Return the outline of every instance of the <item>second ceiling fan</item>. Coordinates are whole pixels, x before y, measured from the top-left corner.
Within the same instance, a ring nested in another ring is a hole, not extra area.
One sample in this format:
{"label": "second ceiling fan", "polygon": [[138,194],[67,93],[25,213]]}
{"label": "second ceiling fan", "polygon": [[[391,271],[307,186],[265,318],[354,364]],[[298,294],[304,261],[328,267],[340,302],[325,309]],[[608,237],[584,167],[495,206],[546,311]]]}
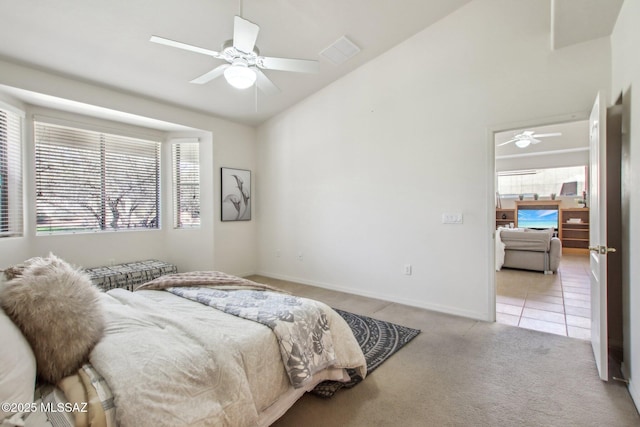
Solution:
{"label": "second ceiling fan", "polygon": [[260,29],[258,25],[239,16],[234,16],[234,24],[233,39],[227,41],[223,44],[221,52],[215,51],[153,35],[149,41],[156,43],[210,56],[227,62],[194,79],[190,83],[203,84],[223,75],[229,84],[238,89],[244,89],[255,85],[268,96],[280,92],[279,88],[266,76],[262,70],[275,70],[308,73],[318,72],[319,68],[318,61],[302,59],[282,58],[261,56],[255,43]]}
{"label": "second ceiling fan", "polygon": [[506,145],[510,143],[515,143],[516,146],[520,148],[524,148],[532,144],[536,144],[541,142],[538,138],[552,137],[557,136],[561,136],[562,134],[558,132],[552,133],[541,134],[537,134],[533,131],[524,131],[523,133],[517,134],[511,139],[503,143],[497,145],[498,147]]}

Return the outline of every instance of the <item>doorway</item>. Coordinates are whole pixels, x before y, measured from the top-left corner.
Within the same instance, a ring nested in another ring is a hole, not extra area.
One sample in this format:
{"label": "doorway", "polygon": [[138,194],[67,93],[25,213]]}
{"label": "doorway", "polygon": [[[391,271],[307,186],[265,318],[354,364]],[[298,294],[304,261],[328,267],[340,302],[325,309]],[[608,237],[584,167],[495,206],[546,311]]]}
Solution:
{"label": "doorway", "polygon": [[[521,127],[494,132],[495,156],[496,226],[514,227],[519,231],[552,227],[563,248],[556,274],[552,274],[524,269],[520,266],[500,268],[497,262],[495,278],[496,322],[586,340],[591,338],[589,263],[588,248],[588,195],[582,192],[587,190],[589,155],[589,125],[586,119],[525,128]],[[555,213],[547,209],[551,223],[525,223],[524,212],[518,225],[518,206],[539,203],[557,207]],[[576,222],[582,217],[581,222],[568,227],[561,227],[569,220]]]}

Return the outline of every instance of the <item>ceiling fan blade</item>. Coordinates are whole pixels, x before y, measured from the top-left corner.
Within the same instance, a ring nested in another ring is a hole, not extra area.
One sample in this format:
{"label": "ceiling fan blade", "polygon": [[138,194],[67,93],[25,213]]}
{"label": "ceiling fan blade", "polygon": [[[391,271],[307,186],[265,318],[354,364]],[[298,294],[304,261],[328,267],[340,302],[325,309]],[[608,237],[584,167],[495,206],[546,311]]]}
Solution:
{"label": "ceiling fan blade", "polygon": [[534,138],[529,138],[527,139],[531,142],[529,143],[536,144],[542,141],[539,140]]}
{"label": "ceiling fan blade", "polygon": [[256,82],[257,86],[261,91],[267,95],[274,95],[280,92],[280,89],[257,67],[252,68],[256,72],[257,78]]}
{"label": "ceiling fan blade", "polygon": [[505,142],[497,145],[497,147],[503,146],[510,143],[517,141],[519,139],[512,139],[510,140]]}
{"label": "ceiling fan blade", "polygon": [[554,132],[556,133],[537,134],[532,135],[532,137],[536,138],[545,137],[561,136],[563,134],[559,132]]}
{"label": "ceiling fan blade", "polygon": [[264,69],[286,71],[308,73],[317,73],[319,70],[319,62],[314,60],[268,57],[258,57],[258,66]]}
{"label": "ceiling fan blade", "polygon": [[189,82],[196,84],[204,84],[224,74],[225,69],[231,65],[229,64],[223,64]]}
{"label": "ceiling fan blade", "polygon": [[256,24],[244,19],[239,16],[234,16],[234,25],[233,46],[238,50],[244,53],[249,53],[253,52],[260,27]]}
{"label": "ceiling fan blade", "polygon": [[192,45],[157,36],[152,36],[149,41],[156,43],[185,50],[212,56],[216,58],[220,58],[221,56],[219,52],[214,51],[207,49],[202,48]]}

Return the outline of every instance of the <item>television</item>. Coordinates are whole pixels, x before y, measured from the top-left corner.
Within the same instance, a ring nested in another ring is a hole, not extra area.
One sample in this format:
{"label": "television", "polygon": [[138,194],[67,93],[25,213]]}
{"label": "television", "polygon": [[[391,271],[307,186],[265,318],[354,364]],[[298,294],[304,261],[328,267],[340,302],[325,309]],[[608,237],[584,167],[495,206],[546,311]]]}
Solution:
{"label": "television", "polygon": [[518,209],[517,218],[517,224],[519,228],[529,228],[542,229],[551,228],[558,229],[558,209]]}

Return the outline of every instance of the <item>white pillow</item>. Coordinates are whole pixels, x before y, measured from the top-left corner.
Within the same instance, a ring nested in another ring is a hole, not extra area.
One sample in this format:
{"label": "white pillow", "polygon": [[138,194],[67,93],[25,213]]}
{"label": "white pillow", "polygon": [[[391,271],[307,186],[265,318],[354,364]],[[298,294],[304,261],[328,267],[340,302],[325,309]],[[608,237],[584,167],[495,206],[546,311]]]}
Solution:
{"label": "white pillow", "polygon": [[[18,328],[6,314],[0,308],[0,343],[2,343],[2,351],[0,351],[0,402],[17,403],[33,403],[36,373],[36,364],[35,357],[29,344]],[[0,410],[0,422],[12,414]]]}

